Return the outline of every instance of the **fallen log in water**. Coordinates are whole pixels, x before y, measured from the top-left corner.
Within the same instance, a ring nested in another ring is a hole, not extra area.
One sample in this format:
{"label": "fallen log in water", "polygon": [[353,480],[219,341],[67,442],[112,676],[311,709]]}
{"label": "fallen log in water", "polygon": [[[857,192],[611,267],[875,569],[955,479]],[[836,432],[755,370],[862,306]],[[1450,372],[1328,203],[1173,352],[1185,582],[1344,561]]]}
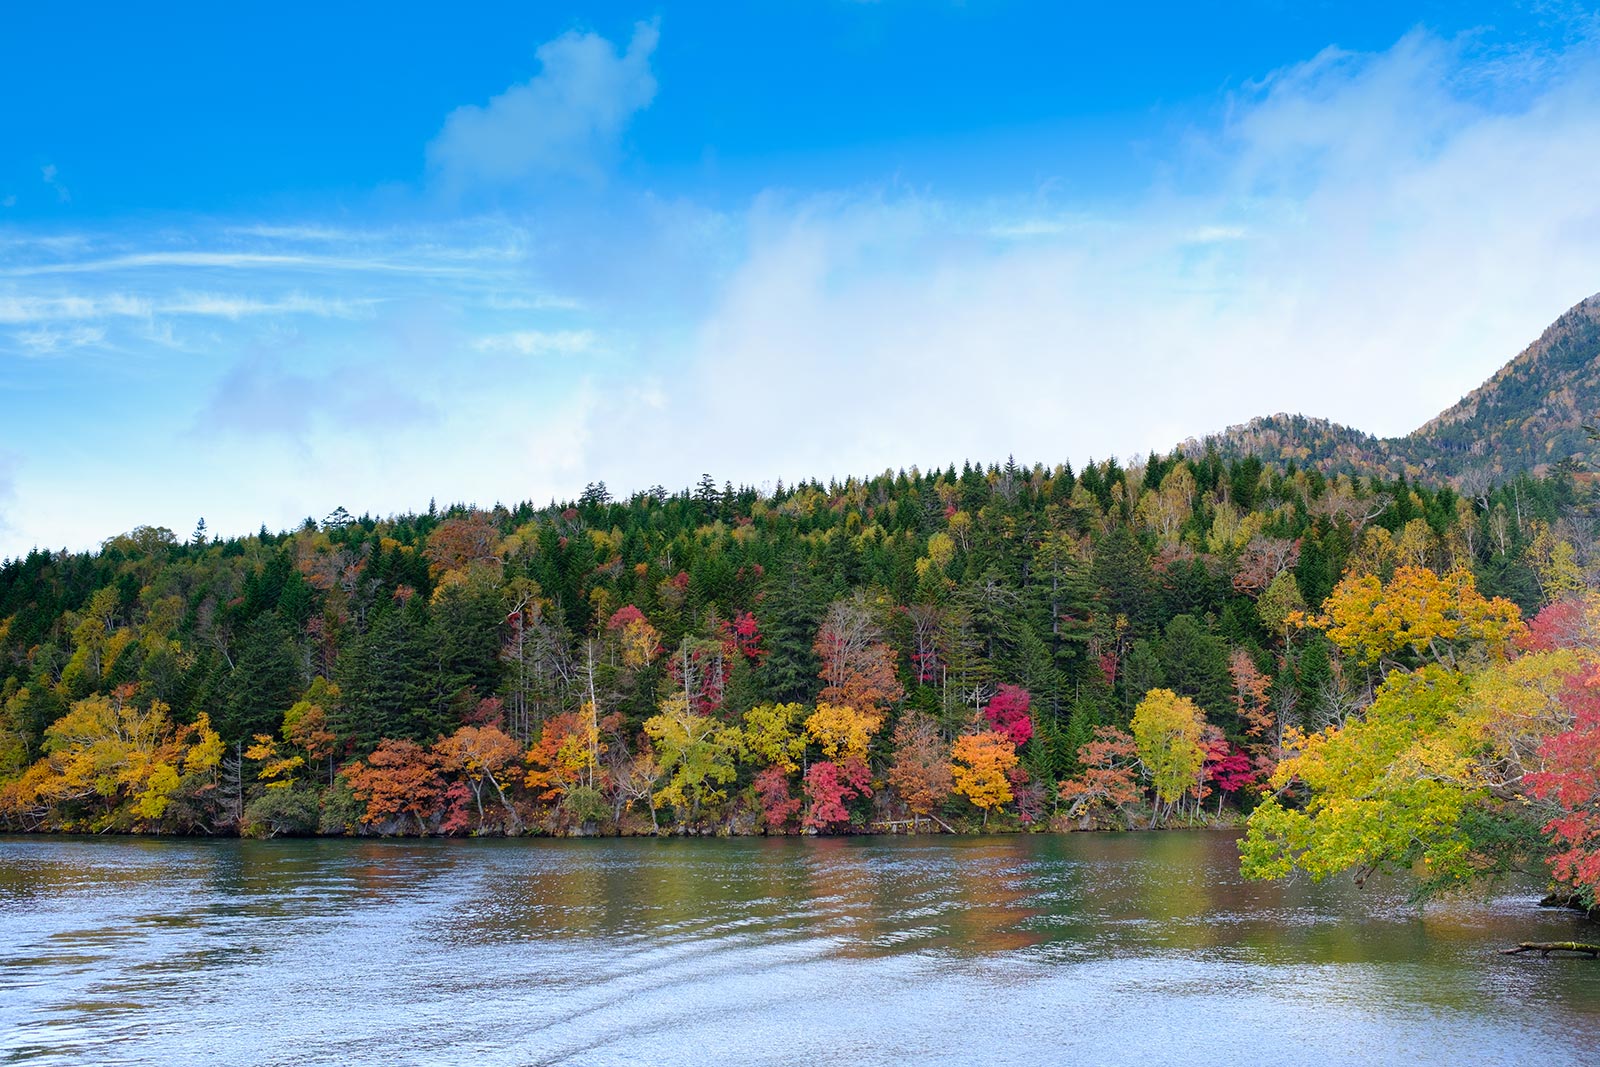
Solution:
{"label": "fallen log in water", "polygon": [[1568,952],[1586,954],[1593,958],[1600,958],[1600,944],[1573,942],[1522,942],[1515,948],[1504,950],[1502,954],[1513,955],[1531,951],[1538,951],[1542,959],[1553,952]]}

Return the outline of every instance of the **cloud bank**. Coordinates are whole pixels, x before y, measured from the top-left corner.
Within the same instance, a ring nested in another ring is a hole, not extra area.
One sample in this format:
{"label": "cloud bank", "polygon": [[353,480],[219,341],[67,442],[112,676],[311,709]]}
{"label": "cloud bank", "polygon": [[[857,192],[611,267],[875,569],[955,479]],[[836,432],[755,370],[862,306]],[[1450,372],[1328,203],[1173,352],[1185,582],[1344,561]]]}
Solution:
{"label": "cloud bank", "polygon": [[[975,205],[899,190],[761,198],[749,215],[747,252],[692,337],[691,372],[669,388],[666,409],[628,421],[657,468],[647,472],[623,450],[595,458],[596,473],[634,485],[701,467],[736,478],[864,473],[890,466],[1005,457],[1051,460],[1166,450],[1185,437],[1283,409],[1333,418],[1379,434],[1407,433],[1482,381],[1570,305],[1600,288],[1600,201],[1592,191],[1600,159],[1600,63],[1587,43],[1558,54],[1479,54],[1467,43],[1413,33],[1381,53],[1327,52],[1269,75],[1232,96],[1214,128],[1189,131],[1158,183],[1116,205],[1054,204],[1046,194]],[[777,411],[748,446],[730,450],[726,415]]]}

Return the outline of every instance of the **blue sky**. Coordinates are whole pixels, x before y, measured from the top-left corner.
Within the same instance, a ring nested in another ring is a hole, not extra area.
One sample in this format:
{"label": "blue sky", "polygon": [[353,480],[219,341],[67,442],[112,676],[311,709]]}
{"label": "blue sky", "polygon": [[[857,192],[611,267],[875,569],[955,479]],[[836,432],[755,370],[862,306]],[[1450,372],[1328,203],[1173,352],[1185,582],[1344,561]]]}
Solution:
{"label": "blue sky", "polygon": [[11,12],[0,55],[0,557],[38,545],[84,547],[140,523],[238,532],[346,508],[384,513],[442,500],[549,500],[602,478],[617,490],[690,484],[701,473],[752,483],[1007,456],[1051,462],[1140,453],[1265,412],[1300,409],[1386,434],[1408,431],[1482,380],[1569,305],[1600,288],[1600,107],[1596,17],[1574,6],[1240,4],[1221,16],[1192,5],[1115,10],[1021,3],[809,3],[480,7],[464,14],[431,6],[190,5],[154,16],[125,4]]}

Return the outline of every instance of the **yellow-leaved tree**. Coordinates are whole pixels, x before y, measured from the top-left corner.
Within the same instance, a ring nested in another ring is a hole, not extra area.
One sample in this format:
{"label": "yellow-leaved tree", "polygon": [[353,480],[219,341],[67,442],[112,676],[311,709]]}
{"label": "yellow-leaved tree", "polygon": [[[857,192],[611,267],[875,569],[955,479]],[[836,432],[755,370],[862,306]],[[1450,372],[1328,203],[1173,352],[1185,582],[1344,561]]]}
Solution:
{"label": "yellow-leaved tree", "polygon": [[797,703],[769,704],[753,706],[744,716],[745,745],[750,754],[763,764],[780,768],[784,774],[792,774],[799,769],[808,741],[805,725],[807,706]]}
{"label": "yellow-leaved tree", "polygon": [[1386,668],[1411,667],[1431,662],[1454,668],[1469,654],[1504,659],[1525,629],[1516,605],[1502,597],[1486,598],[1478,592],[1471,572],[1463,568],[1442,576],[1419,566],[1399,566],[1387,583],[1372,574],[1346,575],[1330,595],[1321,614],[1303,621],[1311,628],[1322,629],[1341,650],[1366,665]]}
{"label": "yellow-leaved tree", "polygon": [[1201,741],[1205,726],[1204,712],[1191,700],[1166,689],[1152,689],[1138,704],[1132,717],[1131,730],[1140,760],[1151,781],[1155,794],[1151,825],[1164,821],[1185,798],[1192,796],[1198,804],[1198,790],[1205,754]]}
{"label": "yellow-leaved tree", "polygon": [[683,825],[698,822],[703,809],[726,798],[724,786],[735,778],[737,760],[744,750],[743,738],[738,728],[725,725],[710,716],[693,713],[684,692],[676,692],[660,702],[658,714],[647,719],[644,725],[645,733],[651,738],[661,774],[668,776],[667,783],[650,797],[653,808],[670,803]]}
{"label": "yellow-leaved tree", "polygon": [[180,795],[190,799],[213,785],[224,746],[203,712],[192,725],[174,725],[168,705],[156,699],[144,704],[135,699],[136,686],[122,686],[110,694],[95,694],[78,701],[46,731],[43,747],[45,755],[0,794],[0,807],[23,823],[66,829],[158,829],[171,822],[174,829],[186,829],[199,819],[196,806],[187,805],[169,821],[169,810]]}
{"label": "yellow-leaved tree", "polygon": [[821,748],[826,759],[842,762],[853,757],[865,761],[871,740],[881,726],[882,718],[878,713],[859,711],[850,705],[821,703],[805,722],[807,733]]}
{"label": "yellow-leaved tree", "polygon": [[[1300,869],[1318,880],[1343,870],[1355,870],[1358,882],[1375,871],[1418,868],[1424,891],[1464,884],[1523,866],[1540,847],[1537,817],[1525,799],[1524,777],[1538,767],[1540,741],[1562,727],[1570,716],[1563,706],[1564,689],[1581,665],[1573,652],[1529,654],[1507,663],[1488,663],[1469,674],[1430,664],[1415,671],[1391,673],[1363,717],[1307,737],[1299,750],[1277,767],[1271,783],[1275,790],[1253,811],[1241,850],[1243,873],[1256,878],[1282,877]],[[1299,807],[1288,805],[1279,796],[1291,788],[1305,791]]]}

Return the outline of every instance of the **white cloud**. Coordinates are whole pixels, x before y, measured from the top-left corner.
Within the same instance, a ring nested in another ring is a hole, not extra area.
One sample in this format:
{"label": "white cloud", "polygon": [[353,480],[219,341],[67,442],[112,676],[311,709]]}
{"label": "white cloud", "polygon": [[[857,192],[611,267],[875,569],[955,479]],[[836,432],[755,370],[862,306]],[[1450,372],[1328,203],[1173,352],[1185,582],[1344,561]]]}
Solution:
{"label": "white cloud", "polygon": [[[1600,289],[1600,199],[1593,194],[1600,161],[1600,60],[1587,44],[1557,56],[1476,55],[1467,45],[1414,33],[1380,54],[1325,53],[1249,88],[1166,187],[1099,212],[1041,213],[1036,203],[978,209],[926,196],[765,197],[750,215],[748,252],[693,335],[691,369],[666,380],[667,407],[606,412],[630,428],[621,441],[596,433],[591,467],[620,489],[704,469],[737,479],[863,473],[906,464],[1006,456],[1052,461],[1157,450],[1259,414],[1288,410],[1333,418],[1379,434],[1405,434],[1479,384],[1570,305]],[[759,411],[769,428],[728,447],[730,413]]]}
{"label": "white cloud", "polygon": [[511,353],[527,356],[571,356],[591,352],[596,347],[596,335],[591,330],[561,330],[557,331],[524,330],[485,336],[475,340],[474,347],[479,351],[495,353]]}
{"label": "white cloud", "polygon": [[111,294],[104,296],[69,295],[48,297],[0,295],[0,325],[25,325],[50,322],[92,319],[115,316],[146,317],[152,312],[149,300],[122,294]]}
{"label": "white cloud", "polygon": [[294,291],[281,297],[264,299],[239,295],[201,292],[181,292],[154,307],[155,312],[161,314],[199,316],[213,316],[235,319],[247,316],[303,315],[347,318],[370,313],[374,307],[382,302],[380,298],[336,299],[311,296]]}
{"label": "white cloud", "polygon": [[371,232],[312,223],[300,224],[267,224],[263,223],[230,227],[227,233],[240,236],[300,242],[332,242],[348,244],[370,240],[378,235]]}
{"label": "white cloud", "polygon": [[465,105],[452,112],[428,150],[429,164],[448,188],[475,184],[502,185],[548,173],[596,177],[615,148],[629,119],[653,100],[657,85],[649,65],[659,34],[653,23],[638,23],[626,51],[619,55],[613,44],[597,34],[570,32],[541,46],[536,53],[542,69],[530,82],[512,86],[483,106]]}
{"label": "white cloud", "polygon": [[71,200],[70,192],[60,180],[57,166],[53,164],[46,164],[41,167],[42,181],[56,193],[58,201],[65,203]]}
{"label": "white cloud", "polygon": [[194,268],[239,270],[252,269],[445,275],[468,273],[470,269],[457,264],[430,262],[418,259],[390,259],[328,256],[307,254],[244,252],[197,252],[135,253],[96,259],[33,263],[0,270],[0,276],[23,277],[58,274],[81,274],[167,268]]}
{"label": "white cloud", "polygon": [[378,299],[338,299],[320,298],[293,292],[277,298],[265,298],[208,292],[180,291],[168,297],[153,297],[116,292],[97,295],[18,296],[0,294],[0,325],[19,325],[117,318],[149,319],[159,315],[235,318],[247,316],[282,315],[307,315],[325,317],[349,317],[370,312]]}
{"label": "white cloud", "polygon": [[13,335],[24,354],[37,357],[48,356],[79,348],[95,347],[103,343],[106,337],[105,327],[79,325],[59,329],[47,328],[16,331]]}
{"label": "white cloud", "polygon": [[581,310],[583,306],[582,302],[574,298],[549,294],[504,294],[491,292],[485,299],[485,306],[496,311],[538,311],[561,310],[572,311]]}

